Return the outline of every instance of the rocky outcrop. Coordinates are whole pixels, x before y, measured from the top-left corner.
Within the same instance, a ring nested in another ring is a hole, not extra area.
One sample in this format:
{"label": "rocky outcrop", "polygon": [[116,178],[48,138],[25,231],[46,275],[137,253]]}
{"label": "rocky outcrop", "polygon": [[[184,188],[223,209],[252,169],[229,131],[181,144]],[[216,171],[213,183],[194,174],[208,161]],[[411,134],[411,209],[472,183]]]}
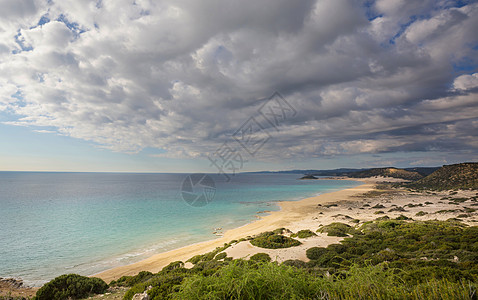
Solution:
{"label": "rocky outcrop", "polygon": [[299,179],[304,180],[309,180],[318,179],[318,178],[312,175],[305,175]]}
{"label": "rocky outcrop", "polygon": [[150,298],[148,294],[147,295],[147,291],[143,292],[145,293],[139,293],[134,295],[132,299],[133,300],[150,300]]}
{"label": "rocky outcrop", "polygon": [[0,276],[0,288],[2,287],[6,287],[10,288],[17,289],[24,287],[23,285],[23,281],[21,279],[9,278],[1,278]]}

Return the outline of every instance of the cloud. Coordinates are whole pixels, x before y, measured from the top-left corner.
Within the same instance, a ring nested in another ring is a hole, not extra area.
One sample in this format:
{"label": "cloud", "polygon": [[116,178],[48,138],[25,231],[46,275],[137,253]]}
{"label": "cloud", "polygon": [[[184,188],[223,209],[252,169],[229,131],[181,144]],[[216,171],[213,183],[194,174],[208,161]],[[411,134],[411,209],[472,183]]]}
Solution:
{"label": "cloud", "polygon": [[478,151],[476,140],[478,112],[476,69],[478,54],[475,30],[478,26],[478,4],[460,5],[451,1],[425,1],[419,2],[379,0],[370,5],[351,0],[291,1],[147,1],[25,1],[6,2],[0,20],[0,110],[18,117],[7,124],[33,127],[37,130],[56,128],[57,133],[89,141],[113,151],[136,153],[145,148],[161,148],[165,157],[204,157],[218,149],[249,118],[257,115],[263,98],[278,90],[297,111],[297,115],[284,121],[279,131],[266,124],[272,137],[255,158],[267,160],[287,158],[333,157],[365,153],[387,153],[397,151]]}
{"label": "cloud", "polygon": [[456,90],[469,90],[478,87],[478,73],[473,73],[475,74],[466,75],[462,75],[456,78],[454,81],[453,85]]}

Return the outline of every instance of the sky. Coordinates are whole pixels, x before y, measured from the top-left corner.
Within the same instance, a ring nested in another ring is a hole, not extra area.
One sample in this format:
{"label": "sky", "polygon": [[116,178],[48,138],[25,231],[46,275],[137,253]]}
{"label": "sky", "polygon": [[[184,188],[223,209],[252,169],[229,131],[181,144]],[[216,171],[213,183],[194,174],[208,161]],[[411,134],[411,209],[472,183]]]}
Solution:
{"label": "sky", "polygon": [[0,171],[206,172],[210,173],[298,169],[330,169],[343,167],[432,166],[478,160],[478,2],[438,0],[409,1],[403,0],[240,0],[113,0],[0,0]]}

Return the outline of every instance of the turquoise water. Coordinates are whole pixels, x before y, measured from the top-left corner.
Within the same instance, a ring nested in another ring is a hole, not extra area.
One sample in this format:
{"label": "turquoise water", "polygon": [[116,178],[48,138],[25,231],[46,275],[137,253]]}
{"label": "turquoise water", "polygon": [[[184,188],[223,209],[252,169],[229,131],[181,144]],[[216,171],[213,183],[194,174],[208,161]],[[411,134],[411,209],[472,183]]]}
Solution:
{"label": "turquoise water", "polygon": [[114,173],[47,173],[25,172],[0,172],[0,277],[20,277],[30,284],[39,285],[61,274],[74,273],[90,275],[117,266],[129,264],[155,254],[202,241],[217,238],[211,233],[217,228],[229,229],[241,226],[255,220],[258,211],[279,209],[275,202],[286,200],[297,200],[323,193],[357,186],[359,182],[338,180],[297,180],[298,175],[288,174],[239,174],[226,183],[221,176],[212,176],[217,186],[214,200],[204,207],[191,207],[181,197],[180,187],[187,174],[136,174]]}

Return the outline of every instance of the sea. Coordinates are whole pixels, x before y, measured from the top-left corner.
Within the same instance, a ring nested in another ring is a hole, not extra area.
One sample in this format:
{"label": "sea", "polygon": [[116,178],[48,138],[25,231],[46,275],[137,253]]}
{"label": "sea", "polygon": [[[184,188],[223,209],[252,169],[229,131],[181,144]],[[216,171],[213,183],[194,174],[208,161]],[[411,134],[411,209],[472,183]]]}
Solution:
{"label": "sea", "polygon": [[[91,275],[115,267],[130,264],[159,253],[219,237],[212,232],[221,232],[247,224],[270,211],[279,210],[278,201],[295,201],[308,197],[357,186],[360,182],[343,180],[298,180],[301,174],[257,173],[244,173],[231,176],[229,181],[222,175],[159,174],[121,173],[70,173],[48,172],[0,172],[0,277],[22,278],[27,285],[39,286],[61,274],[74,273],[84,275]],[[191,194],[199,197],[191,199]]]}

